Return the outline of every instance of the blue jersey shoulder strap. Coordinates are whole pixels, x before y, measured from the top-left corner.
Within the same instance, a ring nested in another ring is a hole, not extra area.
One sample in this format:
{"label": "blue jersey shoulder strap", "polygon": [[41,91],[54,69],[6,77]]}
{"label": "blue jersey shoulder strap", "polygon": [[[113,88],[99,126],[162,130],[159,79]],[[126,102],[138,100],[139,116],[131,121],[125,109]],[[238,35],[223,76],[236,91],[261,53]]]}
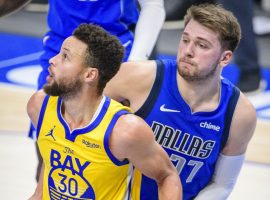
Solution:
{"label": "blue jersey shoulder strap", "polygon": [[233,115],[235,108],[239,98],[240,92],[238,88],[234,86],[233,89],[232,94],[229,101],[226,114],[225,124],[224,131],[222,135],[220,148],[220,152],[222,151],[224,147],[227,142],[229,135],[230,128]]}
{"label": "blue jersey shoulder strap", "polygon": [[164,76],[164,65],[162,61],[160,60],[156,60],[157,69],[156,70],[156,77],[152,88],[151,89],[150,93],[145,102],[141,107],[135,114],[138,116],[143,117],[141,118],[145,119],[151,111],[160,92]]}

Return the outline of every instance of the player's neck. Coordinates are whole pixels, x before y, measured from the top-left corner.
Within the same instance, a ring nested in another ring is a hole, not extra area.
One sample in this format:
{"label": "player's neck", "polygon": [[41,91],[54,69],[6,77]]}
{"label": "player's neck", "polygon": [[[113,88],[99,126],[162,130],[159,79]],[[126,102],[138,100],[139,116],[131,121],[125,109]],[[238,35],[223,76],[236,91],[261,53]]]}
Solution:
{"label": "player's neck", "polygon": [[212,111],[216,109],[219,104],[220,96],[220,78],[214,78],[203,81],[197,82],[189,82],[184,80],[183,78],[179,77],[178,80],[178,88],[180,92],[182,97],[190,107],[192,111],[192,112],[207,111]]}
{"label": "player's neck", "polygon": [[72,98],[63,101],[61,109],[62,114],[64,118],[69,125],[71,130],[72,129],[84,127],[89,124],[97,109],[101,101],[103,96],[101,95],[96,95],[96,93],[92,93],[82,92]]}

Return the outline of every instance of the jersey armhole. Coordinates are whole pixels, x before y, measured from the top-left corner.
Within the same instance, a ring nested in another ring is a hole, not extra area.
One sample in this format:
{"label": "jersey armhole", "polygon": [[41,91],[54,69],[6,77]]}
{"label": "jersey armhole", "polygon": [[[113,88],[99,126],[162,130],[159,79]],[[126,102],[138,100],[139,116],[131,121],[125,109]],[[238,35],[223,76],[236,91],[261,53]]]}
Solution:
{"label": "jersey armhole", "polygon": [[120,116],[127,114],[130,114],[130,112],[126,110],[120,110],[114,115],[105,133],[104,138],[104,147],[107,154],[110,159],[115,165],[119,166],[124,165],[129,163],[130,162],[126,159],[122,161],[118,160],[112,153],[109,147],[109,139],[112,132],[113,128],[115,125]]}
{"label": "jersey armhole", "polygon": [[137,112],[135,112],[136,115],[141,117],[144,119],[146,118],[151,111],[155,103],[155,102],[159,95],[164,77],[164,63],[160,60],[156,60],[157,69],[156,70],[156,77],[152,88],[149,95],[144,103],[141,107]]}
{"label": "jersey armhole", "polygon": [[40,129],[41,129],[41,125],[43,120],[46,108],[48,103],[49,97],[49,95],[46,95],[43,101],[39,117],[37,127],[36,133],[36,137],[38,140]]}

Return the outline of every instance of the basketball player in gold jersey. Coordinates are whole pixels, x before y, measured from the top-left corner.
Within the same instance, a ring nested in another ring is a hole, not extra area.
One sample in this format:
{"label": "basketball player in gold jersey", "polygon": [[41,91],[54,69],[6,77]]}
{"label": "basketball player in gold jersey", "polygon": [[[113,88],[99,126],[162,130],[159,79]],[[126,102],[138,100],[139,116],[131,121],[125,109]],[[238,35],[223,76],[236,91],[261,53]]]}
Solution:
{"label": "basketball player in gold jersey", "polygon": [[63,43],[60,53],[50,60],[49,74],[47,82],[42,91],[35,93],[30,99],[27,106],[28,113],[32,122],[37,129],[38,146],[43,159],[43,164],[39,181],[35,192],[30,199],[80,199],[89,200],[100,199],[113,200],[130,199],[130,190],[132,179],[133,165],[143,173],[157,181],[159,188],[159,199],[182,199],[182,188],[176,171],[163,149],[156,143],[150,127],[140,118],[130,113],[128,108],[110,99],[102,94],[106,84],[117,72],[123,58],[124,49],[116,38],[110,35],[101,28],[95,25],[81,24],[74,32],[72,36],[68,37]]}

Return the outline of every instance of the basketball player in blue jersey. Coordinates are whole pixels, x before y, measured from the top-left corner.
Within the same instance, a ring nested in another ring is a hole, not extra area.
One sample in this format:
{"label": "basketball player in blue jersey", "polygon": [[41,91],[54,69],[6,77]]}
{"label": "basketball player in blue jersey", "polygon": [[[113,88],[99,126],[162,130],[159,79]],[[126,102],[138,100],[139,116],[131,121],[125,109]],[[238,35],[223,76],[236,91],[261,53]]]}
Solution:
{"label": "basketball player in blue jersey", "polygon": [[138,0],[140,8],[140,13],[137,4],[137,0],[83,0],[71,0],[65,1],[49,0],[49,8],[47,20],[50,31],[45,35],[43,40],[44,46],[44,52],[40,59],[42,68],[38,81],[38,89],[41,89],[46,82],[46,78],[48,74],[49,59],[54,56],[60,51],[61,45],[65,38],[71,35],[74,29],[81,23],[93,23],[99,25],[112,34],[118,37],[125,48],[125,52],[124,61],[129,60],[147,60],[150,55],[156,41],[161,28],[165,19],[165,11],[163,3],[163,0]]}
{"label": "basketball player in blue jersey", "polygon": [[115,101],[110,99],[102,94],[106,84],[117,72],[123,59],[124,49],[119,41],[99,26],[82,24],[64,41],[59,54],[50,59],[49,75],[43,89],[33,95],[28,102],[27,110],[31,120],[37,129],[37,143],[43,159],[43,165],[39,182],[34,195],[29,199],[101,199],[130,199],[131,179],[134,166],[147,176],[152,178],[159,184],[159,199],[171,199],[180,200],[182,195],[181,185],[177,172],[166,153],[155,140],[150,127],[140,118],[130,113],[130,109]]}
{"label": "basketball player in blue jersey", "polygon": [[[105,89],[105,94],[118,101],[127,102],[137,115],[143,117],[153,130],[156,140],[166,151],[170,157],[171,161],[177,169],[183,186],[183,199],[210,200],[223,200],[229,196],[235,184],[243,163],[246,150],[256,125],[256,112],[249,100],[230,82],[226,79],[221,77],[221,71],[232,59],[233,53],[239,42],[241,35],[240,26],[232,13],[218,5],[203,4],[189,8],[184,19],[184,29],[180,41],[177,60],[168,60],[133,62],[124,63],[117,74],[107,85]],[[156,183],[152,180],[136,172],[134,179],[134,195],[148,200],[158,199]]]}

